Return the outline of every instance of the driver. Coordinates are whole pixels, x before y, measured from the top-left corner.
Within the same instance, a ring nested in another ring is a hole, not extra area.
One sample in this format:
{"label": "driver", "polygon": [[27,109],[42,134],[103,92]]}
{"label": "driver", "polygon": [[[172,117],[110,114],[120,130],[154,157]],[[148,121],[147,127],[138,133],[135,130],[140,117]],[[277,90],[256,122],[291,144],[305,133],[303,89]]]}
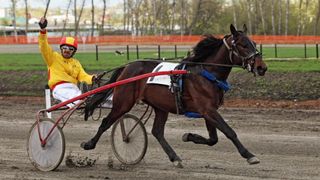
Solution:
{"label": "driver", "polygon": [[[70,37],[63,37],[60,42],[60,53],[54,51],[48,43],[46,26],[47,28],[47,20],[43,16],[40,20],[39,25],[41,29],[39,35],[39,48],[41,52],[42,56],[44,60],[47,65],[48,73],[48,84],[52,92],[53,98],[54,98],[62,102],[73,98],[77,96],[81,95],[81,90],[77,87],[78,82],[84,82],[91,85],[96,78],[96,75],[90,75],[85,72],[82,66],[78,60],[73,57],[76,52],[78,47],[78,43],[76,38]],[[80,101],[76,101],[67,105],[68,107],[72,107]]]}

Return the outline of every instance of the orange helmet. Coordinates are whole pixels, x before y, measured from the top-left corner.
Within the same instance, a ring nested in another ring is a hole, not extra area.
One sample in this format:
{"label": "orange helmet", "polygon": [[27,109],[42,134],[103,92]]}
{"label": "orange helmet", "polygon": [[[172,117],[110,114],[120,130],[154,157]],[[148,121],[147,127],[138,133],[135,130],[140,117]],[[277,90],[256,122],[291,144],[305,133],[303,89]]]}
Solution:
{"label": "orange helmet", "polygon": [[78,43],[77,39],[76,39],[72,37],[63,37],[60,42],[60,47],[63,45],[68,45],[73,47],[77,49],[78,47]]}

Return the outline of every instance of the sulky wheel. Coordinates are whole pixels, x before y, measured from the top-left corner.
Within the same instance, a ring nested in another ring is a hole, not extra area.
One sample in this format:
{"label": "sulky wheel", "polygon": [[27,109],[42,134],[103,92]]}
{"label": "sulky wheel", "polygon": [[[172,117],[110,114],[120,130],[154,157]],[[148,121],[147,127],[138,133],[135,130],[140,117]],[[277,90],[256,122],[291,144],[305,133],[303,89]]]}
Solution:
{"label": "sulky wheel", "polygon": [[[41,146],[41,142],[39,138],[38,126],[36,121],[32,126],[29,132],[29,135],[27,143],[27,150],[29,158],[33,165],[38,169],[42,171],[51,171],[57,168],[60,164],[63,159],[65,151],[65,139],[61,128],[58,126],[54,128],[51,134],[48,138],[44,147]],[[49,118],[44,118],[39,121],[39,128],[41,136],[44,139],[51,130],[55,123]]]}
{"label": "sulky wheel", "polygon": [[126,114],[114,124],[111,133],[111,143],[113,151],[117,159],[121,162],[128,165],[133,165],[138,163],[144,158],[147,148],[148,140],[146,130],[144,125],[135,115]]}

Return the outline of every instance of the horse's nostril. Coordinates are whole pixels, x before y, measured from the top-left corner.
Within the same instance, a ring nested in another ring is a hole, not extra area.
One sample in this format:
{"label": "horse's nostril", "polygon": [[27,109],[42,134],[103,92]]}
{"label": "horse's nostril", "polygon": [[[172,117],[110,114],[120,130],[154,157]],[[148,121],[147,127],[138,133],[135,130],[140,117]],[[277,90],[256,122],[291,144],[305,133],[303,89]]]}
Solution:
{"label": "horse's nostril", "polygon": [[262,66],[258,66],[257,69],[258,74],[261,76],[263,76],[267,70],[267,67],[265,67],[263,68]]}

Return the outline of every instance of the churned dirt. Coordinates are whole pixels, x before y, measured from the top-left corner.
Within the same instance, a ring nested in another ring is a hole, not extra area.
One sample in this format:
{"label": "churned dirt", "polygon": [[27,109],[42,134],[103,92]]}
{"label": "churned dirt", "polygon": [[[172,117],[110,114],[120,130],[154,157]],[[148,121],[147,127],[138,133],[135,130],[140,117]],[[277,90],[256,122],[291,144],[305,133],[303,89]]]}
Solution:
{"label": "churned dirt", "polygon": [[[166,127],[165,136],[183,162],[184,168],[177,168],[173,166],[156,140],[150,133],[153,120],[149,120],[146,126],[149,141],[146,156],[138,165],[130,166],[122,165],[113,154],[110,143],[110,130],[103,135],[95,150],[85,151],[80,148],[81,142],[89,140],[95,133],[101,121],[83,120],[83,116],[79,113],[75,113],[63,130],[66,140],[65,158],[56,171],[48,172],[42,172],[34,168],[27,156],[26,143],[29,129],[35,121],[35,115],[38,110],[44,108],[43,97],[14,97],[0,97],[0,144],[0,179],[224,179],[228,180],[235,179],[320,179],[320,100],[289,100],[283,101],[267,100],[243,100],[239,99],[231,100],[226,99],[225,104],[221,107],[220,112],[227,122],[236,132],[239,138],[246,147],[260,159],[261,163],[256,165],[249,165],[239,154],[231,142],[224,135],[219,132],[219,142],[213,147],[184,142],[180,139],[185,132],[197,133],[207,137],[207,133],[203,119],[189,119],[182,116],[170,115]],[[75,157],[86,157],[97,161],[93,166],[83,167],[66,166],[66,158],[69,154]],[[143,108],[138,107],[130,113],[137,115],[142,113]],[[102,114],[107,114],[108,110],[104,110]],[[54,117],[60,114],[56,112]]]}

